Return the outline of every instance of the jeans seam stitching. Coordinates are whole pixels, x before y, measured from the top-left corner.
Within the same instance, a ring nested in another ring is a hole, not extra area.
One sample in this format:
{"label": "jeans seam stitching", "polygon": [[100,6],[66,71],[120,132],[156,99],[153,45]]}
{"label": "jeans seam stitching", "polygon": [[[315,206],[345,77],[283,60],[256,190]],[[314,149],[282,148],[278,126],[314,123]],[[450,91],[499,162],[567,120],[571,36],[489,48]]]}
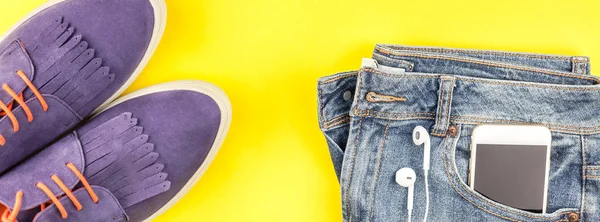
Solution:
{"label": "jeans seam stitching", "polygon": [[581,138],[582,148],[582,189],[582,200],[581,207],[580,212],[581,210],[580,216],[581,222],[585,221],[584,220],[584,214],[586,199],[586,191],[587,193],[586,184],[587,177],[586,179],[587,170],[586,172],[587,160],[586,156],[587,150],[587,139],[582,134]]}
{"label": "jeans seam stitching", "polygon": [[327,122],[324,121],[326,121],[325,116],[324,106],[322,105],[323,101],[322,96],[322,91],[321,87],[318,87],[318,94],[319,102],[318,107],[320,112],[321,118],[321,124],[324,129]]}
{"label": "jeans seam stitching", "polygon": [[413,115],[399,114],[397,115],[393,113],[379,112],[371,110],[369,110],[368,111],[376,113],[374,114],[359,113],[355,115],[365,117],[381,117],[377,115],[379,114],[378,113],[395,115],[393,116],[396,118],[386,118],[384,119],[400,120],[410,118],[415,118],[424,119],[422,118],[429,119],[435,119],[435,115]]}
{"label": "jeans seam stitching", "polygon": [[406,102],[407,99],[405,97],[401,97],[389,95],[380,94],[373,91],[367,93],[366,98],[367,101],[373,103],[382,103],[401,102]]}
{"label": "jeans seam stitching", "polygon": [[325,129],[329,129],[342,124],[350,122],[351,119],[348,115],[348,117],[333,123],[330,124],[332,125],[327,125],[323,128]]}
{"label": "jeans seam stitching", "polygon": [[[406,115],[412,115],[416,114],[419,115],[423,115],[431,117],[435,117],[436,113],[426,112],[419,112],[401,113],[384,112],[382,111],[370,110],[371,112],[376,113],[386,114],[399,115],[401,116]],[[367,111],[366,109],[365,111]],[[376,115],[375,113],[374,115]]]}
{"label": "jeans seam stitching", "polygon": [[[414,47],[410,47],[401,46],[397,47],[390,47],[396,50],[417,51],[433,52],[438,53],[451,52],[464,53],[466,52],[474,54],[491,55],[518,56],[516,57],[533,58],[548,59],[558,61],[567,60],[571,59],[569,57],[552,55],[536,54],[529,54],[513,52],[506,52],[485,50],[465,49],[448,49],[434,48]],[[384,49],[378,48],[376,50],[386,53],[382,50],[385,50],[392,54],[395,52]],[[584,61],[589,61],[588,58],[583,57]]]}
{"label": "jeans seam stitching", "polygon": [[[536,125],[549,127],[552,131],[566,133],[587,134],[585,135],[593,134],[597,134],[600,130],[591,131],[579,130],[573,130],[559,127],[553,128],[551,124],[536,124]],[[469,124],[496,123],[505,123],[503,124],[519,123],[519,122],[511,121],[470,121],[472,122],[464,121],[458,121],[454,120],[453,123]],[[522,123],[527,123],[525,122],[521,122]]]}
{"label": "jeans seam stitching", "polygon": [[376,74],[391,77],[398,77],[414,79],[440,79],[438,78],[442,75],[438,74],[430,74],[426,75],[422,74],[423,75],[405,74],[392,74],[386,73],[370,68],[364,68],[361,70],[371,72]]}
{"label": "jeans seam stitching", "polygon": [[345,201],[346,203],[348,222],[352,221],[351,214],[350,203],[349,196],[351,183],[354,169],[355,159],[357,154],[358,142],[361,131],[362,123],[363,119],[361,117],[359,121],[358,131],[355,140],[354,148],[353,149],[353,153],[351,161],[350,170],[348,180],[346,187]]}
{"label": "jeans seam stitching", "polygon": [[513,69],[517,70],[534,72],[551,75],[567,77],[574,78],[590,80],[600,83],[597,79],[593,78],[589,78],[584,76],[573,76],[576,74],[564,73],[555,71],[545,70],[539,70],[539,69],[522,66],[516,66],[507,64],[490,62],[459,58],[454,58],[446,56],[433,55],[433,56],[428,55],[410,54],[400,54],[397,56],[404,56],[420,58],[434,59],[438,59],[454,61],[461,62],[476,64],[485,66],[489,66],[502,68]]}
{"label": "jeans seam stitching", "polygon": [[[589,86],[582,85],[582,87],[567,87],[563,85],[563,87],[556,86],[542,85],[536,85],[540,83],[517,83],[507,82],[491,81],[480,79],[469,79],[458,76],[456,78],[463,81],[468,82],[475,82],[488,84],[495,85],[500,85],[519,86],[530,87],[548,89],[562,90],[573,91],[599,91],[600,89],[599,87]],[[599,83],[598,80],[593,80]]]}
{"label": "jeans seam stitching", "polygon": [[433,134],[438,134],[438,131],[440,127],[439,124],[439,122],[442,117],[441,118],[441,114],[443,111],[443,100],[445,88],[444,87],[444,79],[441,78],[439,98],[438,107],[436,114],[436,119],[435,128]]}
{"label": "jeans seam stitching", "polygon": [[[359,97],[357,96],[362,95],[362,74],[365,72],[362,70],[357,73],[358,83],[355,94],[355,95],[358,99]],[[357,101],[354,105],[354,114],[357,115],[358,115],[358,103]]]}
{"label": "jeans seam stitching", "polygon": [[[457,116],[452,116],[452,118],[460,119],[464,119],[468,120],[472,119],[475,120],[479,120],[486,121],[486,120],[490,121],[509,122],[517,122],[527,124],[533,124],[533,122],[524,121],[516,120],[506,120],[490,118],[485,117],[467,116],[461,116],[455,115]],[[562,128],[569,128],[584,129],[589,128],[591,129],[596,128],[600,128],[600,126],[594,127],[572,127],[567,125],[557,124],[552,124],[548,123],[543,125],[549,125],[556,126]]]}
{"label": "jeans seam stitching", "polygon": [[[552,128],[553,131],[565,132],[570,133],[581,133],[592,134],[600,131],[600,126],[584,127],[569,126],[567,125],[548,123],[539,123],[516,120],[505,120],[471,116],[457,116],[451,116],[451,123],[473,124],[488,123],[512,123],[529,124],[546,126]],[[408,113],[399,113],[383,112],[372,110],[364,110],[369,112],[373,114],[361,113],[357,111],[355,113],[356,116],[365,117],[370,117],[386,119],[399,120],[404,120],[412,118],[423,119],[435,119],[435,113],[420,112]],[[390,116],[383,116],[378,114],[386,114]]]}
{"label": "jeans seam stitching", "polygon": [[[521,82],[518,83],[493,81],[480,79],[475,79],[458,75],[453,75],[459,80],[467,82],[477,82],[486,84],[497,85],[521,86],[537,88],[552,89],[558,90],[581,91],[600,91],[600,87],[595,87],[596,85],[591,86],[589,85],[583,85],[580,87],[569,87],[562,85],[558,86],[554,86],[540,85],[540,83],[536,83],[532,82],[531,83]],[[383,73],[379,71],[372,69],[363,69],[365,70],[378,75],[397,78],[403,78],[426,79],[431,79],[438,78],[440,74],[430,74],[431,76],[412,75],[402,74],[393,74]],[[597,77],[589,77],[590,79],[600,84],[600,80],[597,79]]]}
{"label": "jeans seam stitching", "polygon": [[348,78],[349,77],[353,77],[359,75],[356,73],[351,73],[347,74],[344,74],[340,76],[336,77],[332,79],[328,79],[321,82],[320,81],[319,85],[329,84],[327,83],[335,82],[340,79]]}
{"label": "jeans seam stitching", "polygon": [[580,73],[579,61],[576,60],[575,57],[571,57],[570,62],[571,60],[572,65],[573,69],[572,67],[572,72],[576,73]]}
{"label": "jeans seam stitching", "polygon": [[330,120],[325,122],[324,124],[327,125],[330,123],[338,121],[341,119],[346,118],[344,117],[348,118],[350,117],[346,114],[342,114],[338,116],[334,118],[333,118]]}
{"label": "jeans seam stitching", "polygon": [[[485,117],[467,116],[461,116],[455,115],[457,116],[452,116],[452,118],[465,119],[473,119],[486,120],[495,121],[514,122],[519,122],[527,124],[533,124],[533,122],[522,121],[516,120],[506,120],[489,118]],[[549,125],[556,126],[562,128],[584,129],[600,129],[600,126],[586,127],[576,127],[567,125],[559,124],[554,124],[546,123],[542,125]],[[600,166],[598,166],[598,169],[600,169]]]}
{"label": "jeans seam stitching", "polygon": [[[447,129],[446,125],[449,125],[450,117],[450,112],[452,96],[455,82],[455,78],[451,78],[451,84],[449,89],[447,93],[446,109],[446,113],[445,115],[446,121],[445,121],[442,133],[443,134],[445,135]],[[442,79],[444,78],[443,76]]]}
{"label": "jeans seam stitching", "polygon": [[375,205],[374,207],[375,197],[375,193],[377,181],[380,175],[381,163],[385,146],[386,138],[389,127],[391,120],[388,120],[386,126],[378,153],[379,153],[377,162],[375,178],[374,177],[371,193],[371,208],[370,215],[368,221],[369,222],[370,222],[374,215],[374,211]]}
{"label": "jeans seam stitching", "polygon": [[401,63],[401,65],[403,65],[408,66],[406,70],[406,71],[411,72],[412,72],[414,68],[414,64],[411,62],[405,60],[389,58],[385,56],[377,54],[373,54],[373,59],[378,60],[383,60],[391,62]]}

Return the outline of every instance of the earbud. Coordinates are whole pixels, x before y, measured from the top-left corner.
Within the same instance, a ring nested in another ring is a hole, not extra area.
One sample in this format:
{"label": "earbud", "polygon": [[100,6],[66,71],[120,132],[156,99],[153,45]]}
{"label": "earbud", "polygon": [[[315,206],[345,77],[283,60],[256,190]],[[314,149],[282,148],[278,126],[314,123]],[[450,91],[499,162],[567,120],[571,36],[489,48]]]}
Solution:
{"label": "earbud", "polygon": [[430,152],[431,144],[429,134],[425,128],[421,126],[418,126],[414,128],[412,136],[415,145],[420,145],[424,144],[423,167],[424,174],[425,188],[426,202],[425,213],[423,221],[427,221],[428,212],[429,208],[429,200],[428,177],[428,171],[430,167]]}
{"label": "earbud", "polygon": [[416,174],[414,170],[410,168],[402,168],[396,172],[396,182],[400,185],[404,187],[412,187],[414,184],[416,180]]}
{"label": "earbud", "polygon": [[414,193],[414,186],[416,179],[416,174],[414,170],[410,168],[402,168],[396,172],[396,182],[403,187],[407,187],[408,189],[407,207],[408,215],[408,221],[410,222],[411,221],[413,205]]}
{"label": "earbud", "polygon": [[430,165],[430,139],[429,134],[425,128],[421,126],[418,126],[414,128],[412,136],[413,141],[415,145],[420,145],[424,144],[424,150],[423,169],[428,172]]}

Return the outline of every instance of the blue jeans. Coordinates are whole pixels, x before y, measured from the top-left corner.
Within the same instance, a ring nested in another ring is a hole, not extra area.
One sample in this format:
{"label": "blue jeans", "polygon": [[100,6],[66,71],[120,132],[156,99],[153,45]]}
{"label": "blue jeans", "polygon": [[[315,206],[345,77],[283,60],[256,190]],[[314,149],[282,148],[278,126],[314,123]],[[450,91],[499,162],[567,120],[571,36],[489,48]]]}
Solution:
{"label": "blue jeans", "polygon": [[[422,169],[423,148],[413,144],[411,136],[413,128],[422,125],[431,133],[431,168],[429,175],[430,209],[427,221],[600,221],[600,84],[600,79],[590,75],[589,58],[485,51],[377,45],[372,57],[379,65],[363,65],[360,71],[342,73],[322,78],[318,82],[319,118],[320,126],[327,140],[335,169],[341,184],[344,221],[406,221],[407,190],[395,182],[395,172],[405,166],[416,170],[416,176],[413,221],[421,221],[425,213],[425,188]],[[495,202],[470,189],[467,183],[472,128],[480,124],[527,124],[544,125],[552,131],[552,147],[548,194],[547,213],[541,214],[520,210]]]}

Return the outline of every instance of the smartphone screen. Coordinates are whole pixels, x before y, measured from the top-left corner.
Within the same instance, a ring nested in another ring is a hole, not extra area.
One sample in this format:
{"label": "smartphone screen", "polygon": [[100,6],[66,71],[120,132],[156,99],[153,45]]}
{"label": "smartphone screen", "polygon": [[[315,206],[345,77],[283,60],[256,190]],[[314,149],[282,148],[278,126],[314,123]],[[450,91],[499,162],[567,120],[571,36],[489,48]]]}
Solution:
{"label": "smartphone screen", "polygon": [[490,199],[505,205],[524,210],[542,214],[545,200],[547,167],[548,155],[547,157],[548,145],[515,145],[493,144],[476,144],[476,151],[475,155],[476,163],[474,164],[473,185],[474,190]]}

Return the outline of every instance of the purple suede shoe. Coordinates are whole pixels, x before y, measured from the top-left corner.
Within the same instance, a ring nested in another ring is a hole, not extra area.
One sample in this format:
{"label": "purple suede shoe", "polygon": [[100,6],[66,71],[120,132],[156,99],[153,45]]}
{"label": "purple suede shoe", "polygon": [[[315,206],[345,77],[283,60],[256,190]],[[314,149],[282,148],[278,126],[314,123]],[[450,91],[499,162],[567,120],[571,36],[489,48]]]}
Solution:
{"label": "purple suede shoe", "polygon": [[[6,211],[3,218],[7,221],[13,221],[18,210],[26,210],[18,217],[19,221],[28,221],[34,215],[33,221],[136,221],[149,220],[161,214],[187,193],[208,167],[225,138],[231,119],[231,107],[226,95],[217,87],[198,81],[182,81],[158,85],[137,91],[117,100],[106,109],[73,132],[15,167],[0,178],[0,203],[13,208],[13,213]],[[50,205],[39,208],[49,201]]]}
{"label": "purple suede shoe", "polygon": [[155,50],[164,30],[165,22],[165,6],[163,0],[53,0],[41,6],[8,31],[0,40],[0,106],[2,110],[0,122],[0,175],[70,130],[95,110],[114,99],[137,77]]}

